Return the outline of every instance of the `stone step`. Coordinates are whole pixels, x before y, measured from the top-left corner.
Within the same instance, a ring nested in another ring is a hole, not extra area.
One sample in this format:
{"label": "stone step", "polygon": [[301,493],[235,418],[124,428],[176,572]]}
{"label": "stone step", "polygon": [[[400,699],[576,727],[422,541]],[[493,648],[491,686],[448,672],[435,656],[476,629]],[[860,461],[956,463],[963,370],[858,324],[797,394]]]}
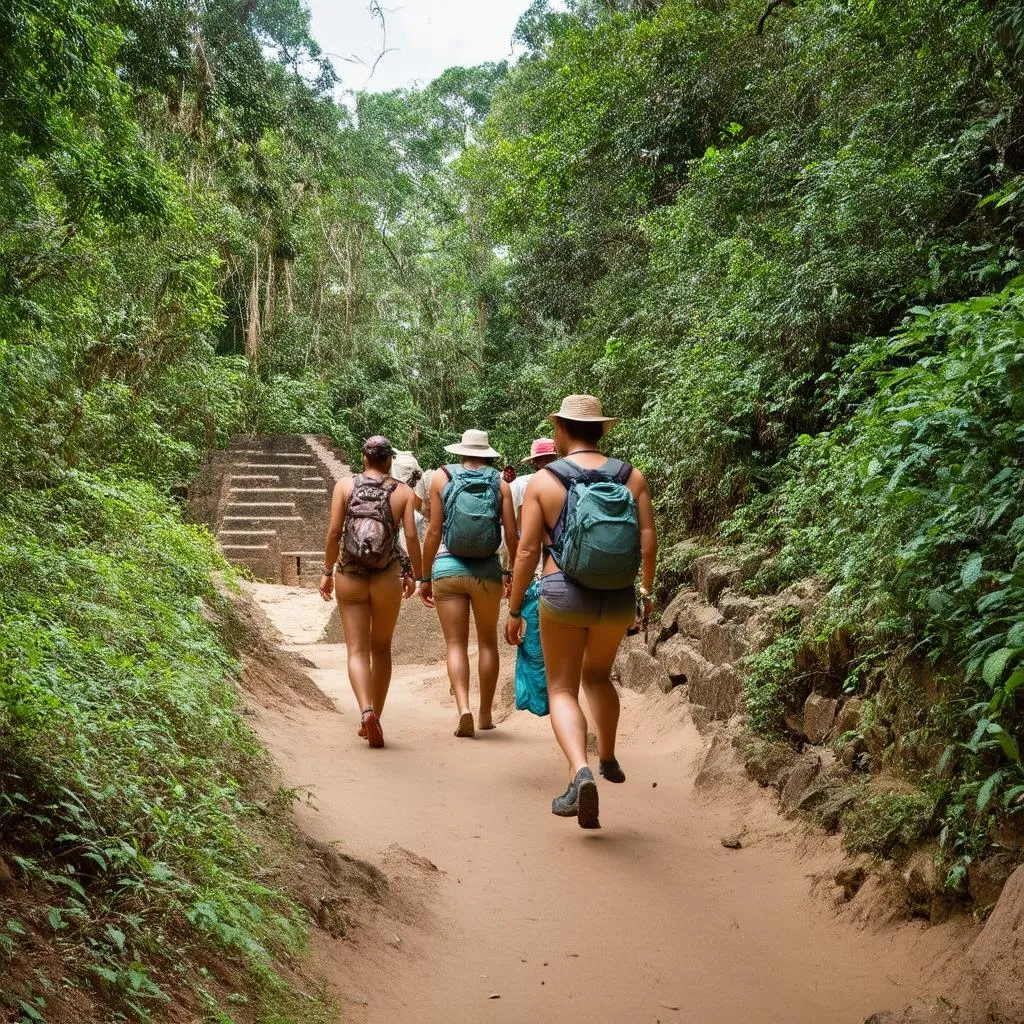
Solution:
{"label": "stone step", "polygon": [[224,516],[221,523],[230,523],[238,525],[245,523],[288,522],[303,522],[303,516],[273,515],[240,515],[236,516]]}
{"label": "stone step", "polygon": [[231,482],[238,481],[262,481],[279,482],[281,478],[279,474],[234,474],[229,477]]}
{"label": "stone step", "polygon": [[286,501],[268,501],[264,502],[260,501],[255,502],[243,501],[231,501],[227,503],[226,507],[234,509],[274,508],[287,510],[295,508],[295,503]]}
{"label": "stone step", "polygon": [[283,494],[288,493],[317,494],[321,495],[324,493],[322,488],[285,487],[231,487],[229,493],[234,494]]}
{"label": "stone step", "polygon": [[226,552],[241,551],[269,551],[269,545],[253,545],[231,544],[221,544],[222,550]]}
{"label": "stone step", "polygon": [[245,537],[254,536],[276,536],[277,531],[273,529],[258,529],[256,530],[220,530],[217,534],[218,537],[232,536],[241,536]]}
{"label": "stone step", "polygon": [[268,470],[280,467],[287,469],[302,469],[316,471],[321,469],[320,465],[315,459],[291,458],[282,458],[278,456],[268,456],[264,458],[257,456],[244,456],[237,459],[233,459],[231,465],[236,466],[246,466],[258,470]]}

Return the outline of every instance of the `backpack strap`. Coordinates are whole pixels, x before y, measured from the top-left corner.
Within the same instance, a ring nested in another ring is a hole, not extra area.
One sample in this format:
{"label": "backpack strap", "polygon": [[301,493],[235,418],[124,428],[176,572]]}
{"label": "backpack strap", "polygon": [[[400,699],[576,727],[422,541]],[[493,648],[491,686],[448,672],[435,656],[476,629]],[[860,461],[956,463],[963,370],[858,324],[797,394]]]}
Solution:
{"label": "backpack strap", "polygon": [[544,467],[546,471],[550,472],[562,485],[568,491],[572,485],[586,471],[568,459],[562,458]]}

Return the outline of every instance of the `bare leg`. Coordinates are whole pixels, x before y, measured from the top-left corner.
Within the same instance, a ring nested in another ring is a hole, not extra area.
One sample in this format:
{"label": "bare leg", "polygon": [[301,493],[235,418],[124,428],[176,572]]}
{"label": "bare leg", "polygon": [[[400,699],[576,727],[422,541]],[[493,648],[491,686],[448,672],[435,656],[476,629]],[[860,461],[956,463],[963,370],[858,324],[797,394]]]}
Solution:
{"label": "bare leg", "polygon": [[474,589],[471,597],[472,609],[478,645],[480,698],[479,727],[486,730],[492,728],[492,709],[499,672],[499,656],[497,631],[501,600],[500,584]]}
{"label": "bare leg", "polygon": [[374,706],[371,680],[370,645],[370,608],[367,579],[361,577],[339,573],[336,576],[336,595],[344,632],[348,677],[361,711]]}
{"label": "bare leg", "polygon": [[379,720],[386,700],[392,675],[392,641],[402,602],[402,582],[396,572],[390,571],[371,578],[369,586],[370,630],[369,640],[370,652],[370,686],[374,709]]}
{"label": "bare leg", "polygon": [[469,682],[470,672],[468,656],[468,642],[470,607],[470,598],[462,593],[437,599],[436,606],[447,648],[447,670],[460,716],[469,713]]}
{"label": "bare leg", "polygon": [[606,625],[590,628],[582,668],[582,684],[594,722],[600,760],[608,761],[615,757],[615,745],[620,706],[618,693],[610,679],[611,668],[626,630],[627,625]]}
{"label": "bare leg", "polygon": [[579,704],[579,688],[588,632],[587,628],[562,625],[546,616],[542,607],[540,615],[541,638],[547,676],[551,724],[557,741],[567,759],[572,777],[587,764],[586,745],[586,720]]}

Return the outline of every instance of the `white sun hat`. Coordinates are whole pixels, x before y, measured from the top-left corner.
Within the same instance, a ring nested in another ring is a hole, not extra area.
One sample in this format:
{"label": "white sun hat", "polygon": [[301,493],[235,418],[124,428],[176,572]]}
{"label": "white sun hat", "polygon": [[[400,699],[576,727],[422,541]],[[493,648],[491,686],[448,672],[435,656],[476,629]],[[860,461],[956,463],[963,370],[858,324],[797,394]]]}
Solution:
{"label": "white sun hat", "polygon": [[480,430],[470,429],[464,432],[459,443],[445,446],[444,450],[452,454],[481,458],[497,458],[501,455],[490,446],[488,432]]}

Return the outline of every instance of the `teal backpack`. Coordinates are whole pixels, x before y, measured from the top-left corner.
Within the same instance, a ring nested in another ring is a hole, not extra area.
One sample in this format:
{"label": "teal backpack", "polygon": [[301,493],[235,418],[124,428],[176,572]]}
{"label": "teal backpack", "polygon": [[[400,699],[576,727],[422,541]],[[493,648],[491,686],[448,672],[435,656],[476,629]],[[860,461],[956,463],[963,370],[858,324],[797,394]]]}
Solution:
{"label": "teal backpack", "polygon": [[449,480],[441,494],[444,509],[443,542],[448,551],[457,557],[480,558],[492,555],[499,549],[502,540],[501,527],[502,500],[499,473],[492,467],[469,469],[456,465],[442,467]]}
{"label": "teal backpack", "polygon": [[635,499],[626,485],[633,468],[630,464],[610,458],[600,470],[586,470],[565,458],[546,467],[566,488],[567,496],[558,520],[551,532],[552,542],[550,548],[557,564],[567,578],[586,588],[601,591],[624,589],[633,586],[641,564],[640,533]]}

